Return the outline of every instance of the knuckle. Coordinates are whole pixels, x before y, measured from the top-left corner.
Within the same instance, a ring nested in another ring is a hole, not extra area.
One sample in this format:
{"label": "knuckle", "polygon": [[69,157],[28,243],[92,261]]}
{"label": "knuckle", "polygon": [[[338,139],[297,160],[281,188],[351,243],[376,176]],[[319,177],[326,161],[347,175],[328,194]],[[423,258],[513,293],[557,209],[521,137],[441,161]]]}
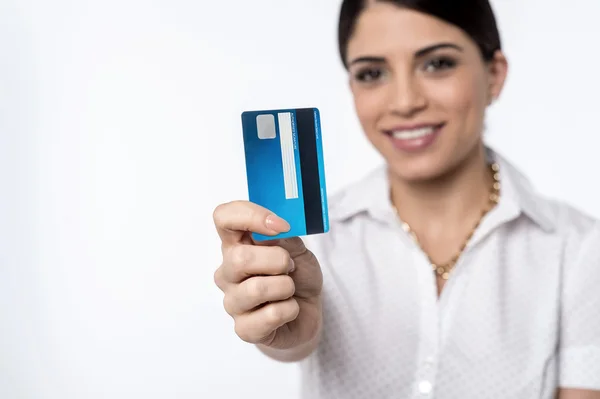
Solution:
{"label": "knuckle", "polygon": [[298,316],[300,312],[300,308],[299,303],[295,300],[290,300],[291,314],[290,320],[295,320]]}
{"label": "knuckle", "polygon": [[213,220],[215,224],[215,225],[220,226],[223,224],[223,215],[225,212],[227,205],[228,204],[218,204],[220,205],[216,206],[213,212]]}
{"label": "knuckle", "polygon": [[283,276],[282,286],[283,294],[285,298],[289,298],[293,296],[295,293],[295,283],[292,277],[288,276]]}
{"label": "knuckle", "polygon": [[242,340],[249,343],[253,343],[253,340],[249,333],[247,328],[246,328],[238,321],[236,321],[234,325],[234,330],[237,336]]}
{"label": "knuckle", "polygon": [[222,203],[216,206],[213,212],[213,221],[217,227],[225,227],[228,223],[232,216],[237,213],[236,209],[243,209],[247,207],[247,205],[244,201],[236,200],[225,203]]}
{"label": "knuckle", "polygon": [[289,300],[288,301],[290,309],[291,318],[294,319],[297,317],[300,311],[299,303],[294,299],[293,298]]}
{"label": "knuckle", "polygon": [[236,246],[231,248],[229,252],[229,256],[228,260],[235,272],[240,273],[245,269],[250,260],[251,253],[248,249],[243,246]]}
{"label": "knuckle", "polygon": [[213,275],[213,278],[214,282],[219,289],[223,290],[224,283],[222,267],[221,265],[219,268],[217,268]]}
{"label": "knuckle", "polygon": [[223,299],[223,306],[227,314],[231,315],[229,316],[234,316],[235,314],[235,308],[234,306],[232,297],[229,295],[225,295]]}
{"label": "knuckle", "polygon": [[260,302],[262,298],[265,298],[268,294],[269,290],[269,286],[266,279],[254,278],[248,281],[248,288],[247,295],[255,302]]}
{"label": "knuckle", "polygon": [[260,215],[258,211],[252,207],[246,207],[244,210],[243,214],[245,219],[248,226],[252,226],[252,229],[255,229],[260,222],[259,221]]}
{"label": "knuckle", "polygon": [[282,304],[278,303],[277,304],[273,304],[267,307],[266,310],[266,317],[268,321],[269,324],[279,325],[281,322],[284,318],[284,311],[282,307],[283,306],[277,306]]}
{"label": "knuckle", "polygon": [[274,254],[272,258],[277,259],[277,266],[284,272],[286,272],[290,262],[291,257],[288,251],[282,247],[276,246],[277,247],[273,247]]}
{"label": "knuckle", "polygon": [[255,204],[248,202],[244,209],[244,214],[247,219],[248,223],[255,227],[255,228],[262,227],[267,216],[269,212],[264,208]]}

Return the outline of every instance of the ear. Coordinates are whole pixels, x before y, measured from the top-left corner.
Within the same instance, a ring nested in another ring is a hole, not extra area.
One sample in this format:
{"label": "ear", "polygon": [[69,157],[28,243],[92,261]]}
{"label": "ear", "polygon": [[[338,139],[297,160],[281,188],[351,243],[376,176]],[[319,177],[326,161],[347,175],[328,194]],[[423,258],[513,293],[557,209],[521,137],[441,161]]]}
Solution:
{"label": "ear", "polygon": [[490,104],[499,98],[506,80],[508,71],[508,62],[505,56],[501,50],[497,50],[493,56],[492,60],[488,61],[488,104]]}

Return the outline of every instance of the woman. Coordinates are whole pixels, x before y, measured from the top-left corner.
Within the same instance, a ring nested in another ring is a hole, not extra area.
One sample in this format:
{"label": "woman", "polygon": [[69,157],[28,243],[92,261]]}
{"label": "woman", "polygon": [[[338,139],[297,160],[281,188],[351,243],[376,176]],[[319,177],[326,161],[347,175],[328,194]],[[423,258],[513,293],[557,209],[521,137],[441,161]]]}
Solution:
{"label": "woman", "polygon": [[266,355],[281,361],[301,361],[305,398],[557,398],[600,398],[600,223],[566,205],[540,197],[513,166],[483,143],[485,109],[500,95],[508,71],[492,9],[487,0],[413,0],[377,1],[344,0],[339,23],[340,53],[349,73],[355,107],[365,134],[387,164],[330,200],[331,233],[311,238],[310,252],[299,238],[254,245],[248,231],[274,235],[289,228],[286,222],[260,207],[242,200],[219,206],[214,213],[215,223],[223,243],[223,262],[215,274],[215,281],[224,294],[224,308],[235,319],[235,331],[243,340],[257,345]]}

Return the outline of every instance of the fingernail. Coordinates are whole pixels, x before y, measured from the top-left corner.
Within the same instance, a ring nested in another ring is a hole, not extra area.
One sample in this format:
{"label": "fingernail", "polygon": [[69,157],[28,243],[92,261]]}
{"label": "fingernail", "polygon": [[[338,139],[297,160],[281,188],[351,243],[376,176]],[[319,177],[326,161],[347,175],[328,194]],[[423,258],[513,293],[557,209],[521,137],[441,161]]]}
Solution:
{"label": "fingernail", "polygon": [[294,260],[290,258],[289,273],[292,273],[295,269],[295,264]]}
{"label": "fingernail", "polygon": [[274,231],[277,232],[285,232],[289,231],[291,227],[290,226],[288,222],[281,218],[273,214],[270,214],[266,219],[266,225],[269,229]]}

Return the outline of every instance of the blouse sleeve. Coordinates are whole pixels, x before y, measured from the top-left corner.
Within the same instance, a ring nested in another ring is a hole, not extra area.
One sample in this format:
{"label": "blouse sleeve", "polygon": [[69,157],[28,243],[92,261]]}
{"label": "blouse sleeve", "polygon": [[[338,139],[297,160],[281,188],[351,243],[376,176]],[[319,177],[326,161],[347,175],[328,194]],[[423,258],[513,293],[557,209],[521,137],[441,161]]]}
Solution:
{"label": "blouse sleeve", "polygon": [[593,229],[582,240],[579,253],[574,259],[567,259],[562,288],[561,319],[559,353],[559,386],[565,388],[574,388],[596,390],[600,390],[600,223],[596,223]]}

